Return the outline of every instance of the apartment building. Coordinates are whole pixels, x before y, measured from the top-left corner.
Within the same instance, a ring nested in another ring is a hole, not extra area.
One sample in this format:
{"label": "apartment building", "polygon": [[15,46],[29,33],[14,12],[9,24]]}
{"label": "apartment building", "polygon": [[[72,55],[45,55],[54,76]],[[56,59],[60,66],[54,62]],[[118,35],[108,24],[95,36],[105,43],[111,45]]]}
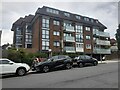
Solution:
{"label": "apartment building", "polygon": [[75,53],[86,54],[91,55],[97,58],[104,55],[112,53],[110,51],[110,43],[109,39],[110,37],[109,33],[103,31],[108,28],[102,24],[99,20],[84,16],[75,14],[69,12],[63,11],[56,9],[44,6],[42,8],[38,8],[34,15],[30,15],[23,18],[18,19],[13,25],[11,30],[14,31],[14,35],[13,44],[14,44],[16,48],[21,48],[19,47],[25,48],[30,51],[33,52],[46,52],[46,53],[50,51],[52,52],[63,53],[61,52],[70,53]]}

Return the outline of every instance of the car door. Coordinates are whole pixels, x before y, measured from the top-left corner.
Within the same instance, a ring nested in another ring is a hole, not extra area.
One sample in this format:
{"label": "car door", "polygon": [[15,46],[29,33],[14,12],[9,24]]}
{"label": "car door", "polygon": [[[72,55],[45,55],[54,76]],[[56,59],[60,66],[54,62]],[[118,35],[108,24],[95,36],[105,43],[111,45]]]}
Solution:
{"label": "car door", "polygon": [[82,56],[79,56],[79,61],[80,59],[82,63],[86,63],[86,60],[84,55],[80,55]]}
{"label": "car door", "polygon": [[55,61],[55,68],[61,67],[62,66],[64,62],[63,59],[64,59],[62,55],[60,55],[56,58],[58,59],[53,60]]}
{"label": "car door", "polygon": [[58,62],[57,62],[59,66],[63,66],[64,64],[64,62],[67,58],[63,55],[59,55],[58,58]]}
{"label": "car door", "polygon": [[15,70],[14,63],[8,60],[2,60],[2,72],[3,74],[8,73],[15,73]]}
{"label": "car door", "polygon": [[91,57],[86,55],[85,57],[86,59],[87,64],[88,63],[92,63],[92,61]]}
{"label": "car door", "polygon": [[58,59],[58,56],[54,56],[51,58],[51,62],[50,62],[52,67],[55,68],[57,65],[58,67],[58,61],[57,63]]}

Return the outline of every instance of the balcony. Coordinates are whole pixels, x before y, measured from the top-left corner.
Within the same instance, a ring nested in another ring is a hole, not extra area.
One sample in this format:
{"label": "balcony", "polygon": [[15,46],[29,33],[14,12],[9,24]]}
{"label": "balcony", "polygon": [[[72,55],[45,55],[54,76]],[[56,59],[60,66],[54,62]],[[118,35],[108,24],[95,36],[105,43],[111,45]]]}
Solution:
{"label": "balcony", "polygon": [[105,40],[101,40],[97,39],[95,42],[97,43],[95,44],[102,45],[106,45],[110,46],[110,41]]}
{"label": "balcony", "polygon": [[99,35],[102,37],[110,37],[109,33],[105,32],[99,32]]}
{"label": "balcony", "polygon": [[95,34],[97,36],[106,37],[110,37],[109,33],[105,32],[97,31],[92,33]]}
{"label": "balcony", "polygon": [[92,51],[96,54],[111,54],[111,50],[109,49],[95,49]]}
{"label": "balcony", "polygon": [[63,28],[65,29],[63,30],[70,32],[75,32],[74,27],[72,26],[67,26]]}
{"label": "balcony", "polygon": [[84,52],[84,48],[82,48],[76,47],[76,52]]}
{"label": "balcony", "polygon": [[64,49],[65,52],[70,53],[75,53],[75,47],[65,46]]}
{"label": "balcony", "polygon": [[71,42],[75,42],[75,38],[71,36],[65,36],[64,39],[64,41]]}

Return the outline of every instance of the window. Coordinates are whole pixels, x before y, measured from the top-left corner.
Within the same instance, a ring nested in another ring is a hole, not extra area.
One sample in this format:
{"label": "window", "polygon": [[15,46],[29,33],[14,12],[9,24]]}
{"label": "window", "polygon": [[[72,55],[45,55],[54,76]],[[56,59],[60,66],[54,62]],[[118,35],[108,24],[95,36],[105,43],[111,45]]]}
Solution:
{"label": "window", "polygon": [[49,46],[49,41],[42,41],[42,45],[45,46]]}
{"label": "window", "polygon": [[81,17],[77,15],[76,17],[75,15],[76,19],[79,19],[80,21]]}
{"label": "window", "polygon": [[26,29],[26,33],[32,33],[32,30],[30,29]]}
{"label": "window", "polygon": [[48,8],[45,10],[50,13],[57,14],[59,14],[59,11],[57,10],[52,9]]}
{"label": "window", "polygon": [[55,20],[53,22],[54,25],[60,25],[60,22]]}
{"label": "window", "polygon": [[86,59],[91,59],[91,57],[86,55],[85,56]]}
{"label": "window", "polygon": [[84,19],[85,21],[89,21],[89,18],[84,17]]}
{"label": "window", "polygon": [[90,40],[91,38],[88,34],[86,37],[87,40]]}
{"label": "window", "polygon": [[83,40],[83,35],[81,34],[76,34],[76,42],[81,42],[82,44]]}
{"label": "window", "polygon": [[79,48],[83,48],[83,44],[76,44],[76,47]]}
{"label": "window", "polygon": [[49,28],[49,19],[47,18],[43,18],[42,21],[42,27],[45,28]]}
{"label": "window", "polygon": [[42,29],[42,39],[49,39],[49,30],[47,29]]}
{"label": "window", "polygon": [[86,27],[86,29],[85,27],[86,31],[90,31],[90,27]]}
{"label": "window", "polygon": [[93,28],[93,34],[95,34],[99,35],[99,29],[95,28]]}
{"label": "window", "polygon": [[51,59],[57,60],[58,58],[58,56],[54,56],[50,59],[53,60]]}
{"label": "window", "polygon": [[42,50],[49,50],[49,46],[42,46]]}
{"label": "window", "polygon": [[69,13],[65,13],[63,14],[67,17],[70,17],[70,14]]}
{"label": "window", "polygon": [[54,46],[60,46],[60,42],[58,41],[54,41]]}
{"label": "window", "polygon": [[92,24],[94,21],[92,18],[91,20]]}
{"label": "window", "polygon": [[82,55],[78,57],[83,60],[86,58],[84,57],[86,56]]}
{"label": "window", "polygon": [[79,33],[83,33],[83,26],[81,25],[76,25],[76,32]]}
{"label": "window", "polygon": [[49,35],[49,31],[48,30],[44,30],[43,28],[42,33],[42,35],[45,34]]}
{"label": "window", "polygon": [[32,40],[28,38],[26,38],[26,43],[32,43]]}
{"label": "window", "polygon": [[32,44],[27,44],[27,48],[32,48]]}
{"label": "window", "polygon": [[26,38],[32,39],[32,35],[28,35],[30,34],[26,35]]}
{"label": "window", "polygon": [[16,39],[16,43],[22,43],[22,37],[21,36],[17,36]]}
{"label": "window", "polygon": [[0,64],[9,64],[10,61],[6,60],[0,60]]}
{"label": "window", "polygon": [[49,41],[43,40],[42,41],[42,50],[49,50]]}
{"label": "window", "polygon": [[91,44],[86,44],[86,49],[91,49]]}
{"label": "window", "polygon": [[21,35],[22,33],[21,29],[17,27],[16,30],[16,35]]}
{"label": "window", "polygon": [[94,21],[97,23],[98,23],[98,20]]}
{"label": "window", "polygon": [[54,30],[53,35],[59,36],[60,34],[60,32],[55,31]]}

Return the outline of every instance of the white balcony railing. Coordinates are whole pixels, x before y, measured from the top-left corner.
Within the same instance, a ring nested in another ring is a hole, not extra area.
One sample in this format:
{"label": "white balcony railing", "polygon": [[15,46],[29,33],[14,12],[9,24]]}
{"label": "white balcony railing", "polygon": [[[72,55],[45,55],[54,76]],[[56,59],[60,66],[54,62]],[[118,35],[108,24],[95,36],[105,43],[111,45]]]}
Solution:
{"label": "white balcony railing", "polygon": [[110,34],[106,32],[98,31],[93,31],[93,34],[96,34],[97,36],[106,37],[110,37]]}
{"label": "white balcony railing", "polygon": [[82,48],[76,47],[76,52],[84,52],[84,48]]}
{"label": "white balcony railing", "polygon": [[65,46],[64,49],[65,52],[71,53],[75,53],[75,47]]}
{"label": "white balcony railing", "polygon": [[71,42],[75,42],[75,37],[69,36],[65,36],[64,39],[66,41]]}
{"label": "white balcony railing", "polygon": [[110,37],[109,33],[105,32],[99,32],[99,35],[105,37]]}
{"label": "white balcony railing", "polygon": [[101,45],[109,45],[110,47],[110,41],[105,40],[101,40],[97,39],[96,42],[96,44]]}
{"label": "white balcony railing", "polygon": [[96,54],[111,54],[111,50],[109,49],[99,49],[97,48],[92,51]]}
{"label": "white balcony railing", "polygon": [[70,32],[75,32],[74,27],[72,26],[66,26],[65,25],[64,30]]}

